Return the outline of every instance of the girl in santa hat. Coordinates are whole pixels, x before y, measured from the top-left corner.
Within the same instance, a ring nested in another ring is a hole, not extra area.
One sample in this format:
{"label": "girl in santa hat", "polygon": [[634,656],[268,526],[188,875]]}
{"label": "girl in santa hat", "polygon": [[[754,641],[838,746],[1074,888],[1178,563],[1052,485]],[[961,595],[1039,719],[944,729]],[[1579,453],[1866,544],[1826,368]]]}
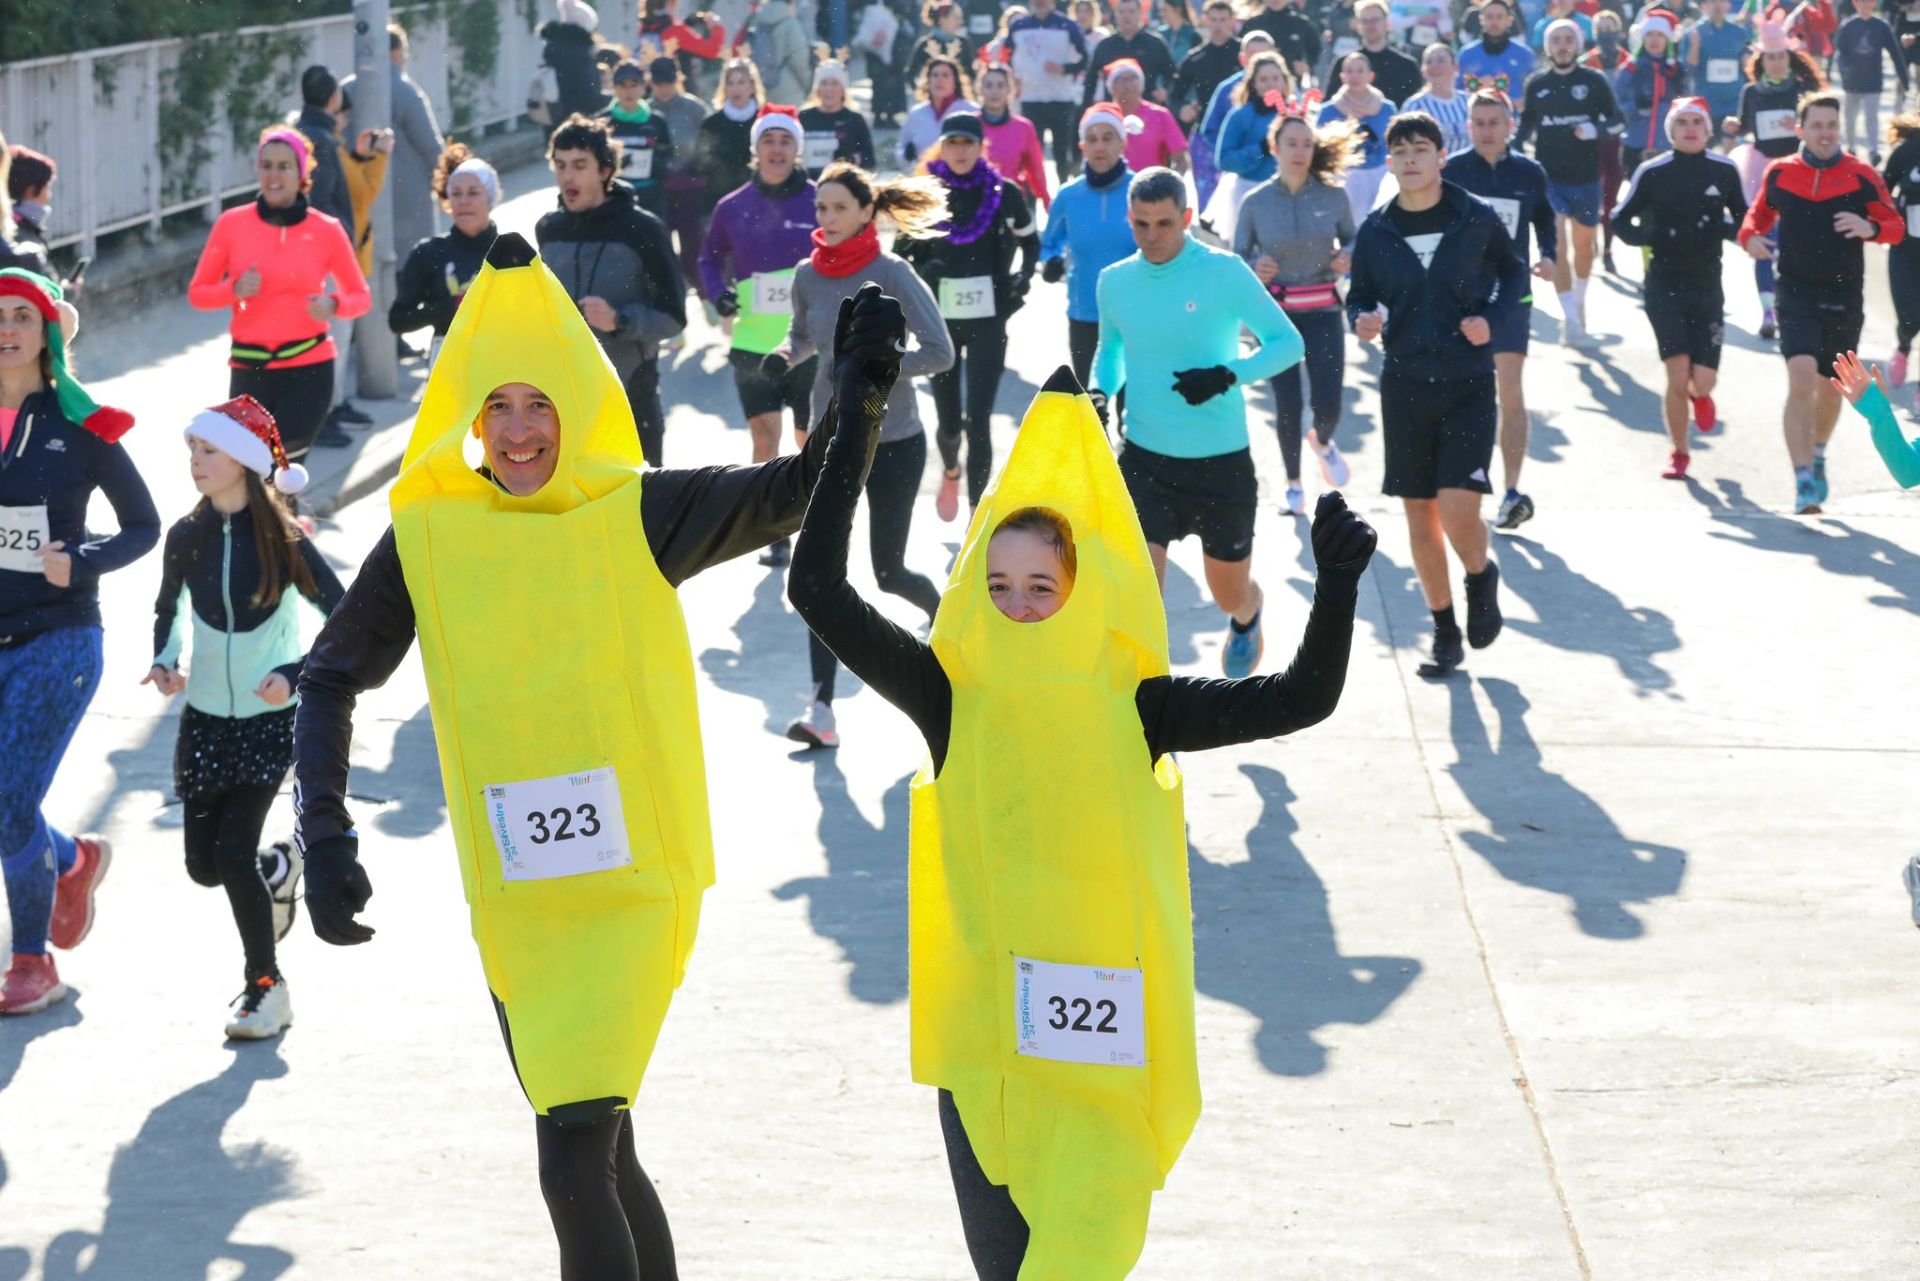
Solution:
{"label": "girl in santa hat", "polygon": [[[304,489],[308,474],[298,463],[290,463],[273,417],[258,401],[246,394],[198,414],[185,428],[193,480],[203,499],[167,534],[154,632],[155,660],[142,682],[166,695],[187,692],[174,758],[174,788],[184,805],[187,872],[198,885],[224,887],[245,954],[245,987],[225,1025],[232,1039],[261,1039],[276,1035],[293,1021],[287,986],[277,964],[275,945],[292,926],[301,857],[287,841],[260,852],[261,832],[291,764],[296,685],[304,659],[298,602],[303,597],[325,616],[344,596],[337,577],[291,516],[283,498]],[[187,630],[193,633],[193,664],[183,676],[180,661]]]}

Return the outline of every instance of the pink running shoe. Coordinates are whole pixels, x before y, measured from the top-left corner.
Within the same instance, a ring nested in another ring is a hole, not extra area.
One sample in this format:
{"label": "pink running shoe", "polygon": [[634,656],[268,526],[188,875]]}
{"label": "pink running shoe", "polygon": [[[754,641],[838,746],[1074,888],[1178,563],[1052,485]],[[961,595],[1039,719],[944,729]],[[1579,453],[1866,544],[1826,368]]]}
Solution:
{"label": "pink running shoe", "polygon": [[1908,369],[1908,353],[1903,350],[1894,352],[1889,362],[1887,374],[1889,385],[1896,388],[1902,386],[1906,381]]}
{"label": "pink running shoe", "polygon": [[1669,466],[1662,473],[1662,478],[1672,480],[1687,480],[1690,463],[1690,453],[1675,451],[1671,454]]}
{"label": "pink running shoe", "polygon": [[1712,395],[1705,395],[1691,398],[1695,427],[1703,434],[1709,434],[1714,431],[1718,423],[1716,406]]}
{"label": "pink running shoe", "polygon": [[74,864],[58,878],[49,934],[51,944],[66,951],[76,947],[86,938],[93,924],[95,912],[94,897],[111,864],[112,850],[110,843],[101,837],[89,835],[75,838],[76,856]]}
{"label": "pink running shoe", "polygon": [[958,474],[948,474],[943,472],[936,498],[936,515],[944,522],[951,522],[956,518],[958,510],[958,491],[960,478]]}
{"label": "pink running shoe", "polygon": [[68,996],[68,989],[59,979],[53,958],[49,955],[38,955],[14,953],[12,963],[0,985],[0,1015],[23,1015],[39,1012]]}

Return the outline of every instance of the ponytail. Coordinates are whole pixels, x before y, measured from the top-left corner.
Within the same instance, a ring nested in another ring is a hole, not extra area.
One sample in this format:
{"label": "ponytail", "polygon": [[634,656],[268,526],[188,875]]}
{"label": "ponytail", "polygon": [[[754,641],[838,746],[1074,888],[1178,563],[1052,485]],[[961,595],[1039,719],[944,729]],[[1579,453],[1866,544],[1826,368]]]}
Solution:
{"label": "ponytail", "polygon": [[829,165],[818,180],[818,185],[833,183],[843,186],[862,208],[873,208],[876,217],[887,215],[901,234],[911,239],[932,239],[942,234],[941,227],[949,218],[946,191],[936,179],[928,176],[902,177],[883,180],[849,162],[837,161]]}

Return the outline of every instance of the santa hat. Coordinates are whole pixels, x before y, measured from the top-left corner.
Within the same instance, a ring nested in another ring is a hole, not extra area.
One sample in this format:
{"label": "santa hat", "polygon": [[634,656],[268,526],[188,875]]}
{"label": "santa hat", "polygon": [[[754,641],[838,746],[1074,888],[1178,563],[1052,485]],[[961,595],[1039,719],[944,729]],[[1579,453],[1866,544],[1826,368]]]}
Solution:
{"label": "santa hat", "polygon": [[250,395],[243,395],[198,413],[187,425],[183,433],[189,440],[198,439],[220,450],[287,495],[298,494],[309,482],[305,467],[288,461],[275,420],[269,411]]}
{"label": "santa hat", "polygon": [[1670,11],[1660,8],[1651,8],[1646,11],[1639,25],[1639,34],[1642,41],[1649,34],[1661,34],[1671,40],[1676,33],[1678,22],[1677,17]]}
{"label": "santa hat", "polygon": [[1121,75],[1129,73],[1139,76],[1144,84],[1145,74],[1140,62],[1136,59],[1123,57],[1115,60],[1106,67],[1104,82],[1110,92],[1114,80]]}
{"label": "santa hat", "polygon": [[63,298],[61,287],[50,279],[20,268],[0,269],[0,296],[19,297],[29,302],[45,321],[45,341],[51,365],[53,390],[62,415],[110,444],[118,441],[133,425],[133,417],[123,410],[99,405],[69,370],[66,346],[67,340],[61,321]]}
{"label": "santa hat", "polygon": [[792,105],[769,104],[762,107],[751,128],[750,144],[755,147],[764,134],[771,130],[783,130],[789,133],[798,145],[803,139],[803,131],[798,118],[798,109]]}
{"label": "santa hat", "polygon": [[1559,18],[1548,24],[1543,33],[1542,40],[1543,47],[1552,40],[1555,35],[1562,30],[1569,31],[1575,36],[1577,43],[1584,44],[1584,34],[1578,24],[1567,18]]}
{"label": "santa hat", "polygon": [[1664,128],[1667,136],[1671,142],[1675,123],[1681,117],[1690,115],[1697,116],[1711,127],[1712,117],[1705,99],[1697,96],[1677,98],[1673,101],[1666,116]]}
{"label": "santa hat", "polygon": [[1120,133],[1123,139],[1131,132],[1136,134],[1143,126],[1138,122],[1129,120],[1117,105],[1110,102],[1099,102],[1086,109],[1081,116],[1078,127],[1079,139],[1084,142],[1091,128],[1103,124],[1110,126]]}

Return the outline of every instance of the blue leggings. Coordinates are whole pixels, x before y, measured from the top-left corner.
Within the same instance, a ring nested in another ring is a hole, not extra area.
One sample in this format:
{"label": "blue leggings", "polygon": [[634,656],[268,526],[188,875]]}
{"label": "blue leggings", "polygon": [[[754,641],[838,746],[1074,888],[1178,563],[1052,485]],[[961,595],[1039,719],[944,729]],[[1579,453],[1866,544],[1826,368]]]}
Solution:
{"label": "blue leggings", "polygon": [[103,632],[99,626],[60,628],[45,632],[12,649],[0,649],[0,760],[6,763],[7,786],[0,788],[0,870],[4,871],[14,953],[45,955],[57,876],[73,865],[75,854],[73,839],[49,825],[41,808],[59,765],[100,680],[103,664]]}

